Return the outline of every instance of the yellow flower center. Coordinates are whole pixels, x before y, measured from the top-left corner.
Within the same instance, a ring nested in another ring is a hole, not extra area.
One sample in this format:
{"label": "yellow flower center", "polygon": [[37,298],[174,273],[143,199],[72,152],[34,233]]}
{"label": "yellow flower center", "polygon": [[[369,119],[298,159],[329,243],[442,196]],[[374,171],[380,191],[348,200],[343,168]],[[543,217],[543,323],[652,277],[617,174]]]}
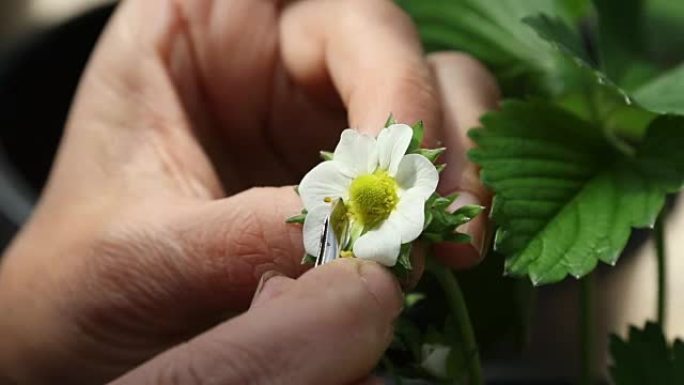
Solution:
{"label": "yellow flower center", "polygon": [[377,226],[388,217],[397,204],[399,199],[397,193],[397,182],[385,171],[378,171],[372,174],[368,174],[359,176],[353,180],[350,186],[349,194],[350,200],[348,205],[349,213],[365,227],[369,229]]}

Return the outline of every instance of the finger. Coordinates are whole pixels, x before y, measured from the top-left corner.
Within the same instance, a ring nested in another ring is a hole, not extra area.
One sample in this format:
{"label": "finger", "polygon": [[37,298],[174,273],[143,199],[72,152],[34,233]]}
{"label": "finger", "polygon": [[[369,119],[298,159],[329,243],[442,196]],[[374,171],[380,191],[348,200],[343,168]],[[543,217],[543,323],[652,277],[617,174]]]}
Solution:
{"label": "finger", "polygon": [[392,338],[392,322],[401,311],[401,296],[396,282],[387,270],[374,263],[348,259],[340,260],[308,272],[277,298],[211,330],[188,342],[162,354],[117,380],[112,384],[196,383],[211,379],[212,384],[266,383],[271,384],[317,384],[346,385],[366,376],[376,364]]}
{"label": "finger", "polygon": [[295,283],[294,279],[287,277],[276,271],[271,270],[263,274],[260,279],[254,294],[250,307],[252,308],[263,304],[281,295],[291,288]]}
{"label": "finger", "polygon": [[[176,213],[164,221],[158,231],[175,240],[173,244],[176,251],[172,254],[164,253],[159,257],[166,259],[172,258],[185,277],[181,279],[168,279],[165,272],[160,271],[159,281],[168,286],[176,285],[174,291],[192,291],[192,296],[198,299],[188,304],[193,307],[202,306],[207,310],[245,309],[250,303],[260,278],[269,271],[277,271],[284,276],[297,277],[308,267],[300,263],[304,254],[301,225],[286,223],[286,219],[301,212],[302,203],[292,187],[276,188],[254,188],[224,199],[208,202],[194,203],[187,208],[178,207]],[[151,237],[150,241],[160,243],[155,240],[162,237]]]}
{"label": "finger", "polygon": [[434,80],[424,57],[413,23],[393,2],[385,0],[315,1],[300,1],[286,8],[281,19],[281,52],[286,67],[295,80],[314,90],[331,83],[347,108],[350,126],[374,135],[383,126],[390,112],[398,121],[411,123],[418,120],[424,120],[427,127],[438,127],[441,118]]}
{"label": "finger", "polygon": [[[172,22],[170,1],[123,1],[105,29],[81,80],[65,130],[65,135],[58,155],[50,189],[73,191],[85,190],[87,194],[109,195],[116,197],[152,190],[203,198],[223,197],[223,190],[193,130],[200,125],[192,121],[180,98],[191,91],[171,81],[165,55],[171,41],[183,40],[170,32]],[[179,94],[179,88],[186,94]]]}
{"label": "finger", "polygon": [[[467,135],[467,130],[478,126],[480,117],[489,110],[496,108],[500,94],[495,81],[490,73],[478,62],[467,55],[455,53],[440,53],[431,55],[428,60],[431,64],[437,80],[443,109],[443,128],[440,134],[448,151],[443,155],[447,165],[440,178],[439,191],[444,194],[459,193],[458,197],[451,209],[467,204],[472,204],[488,206],[491,198],[489,193],[480,182],[478,168],[467,159],[467,150],[473,146]],[[470,244],[440,244],[435,247],[436,254],[445,262],[454,267],[468,267],[479,261],[482,256],[487,225],[487,216],[483,213],[458,230],[471,236],[472,240]]]}

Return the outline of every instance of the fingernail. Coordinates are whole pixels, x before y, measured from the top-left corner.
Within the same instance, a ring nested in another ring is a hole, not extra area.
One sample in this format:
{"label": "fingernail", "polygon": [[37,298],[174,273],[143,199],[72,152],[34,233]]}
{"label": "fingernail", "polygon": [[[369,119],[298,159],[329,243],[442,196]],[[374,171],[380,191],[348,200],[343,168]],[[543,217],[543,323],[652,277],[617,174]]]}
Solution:
{"label": "fingernail", "polygon": [[274,277],[283,276],[283,274],[275,270],[270,270],[262,274],[254,293],[250,307],[257,302],[260,295],[264,290],[268,282]]}
{"label": "fingernail", "polygon": [[[481,213],[478,217],[458,227],[456,230],[462,233],[468,234],[471,238],[470,244],[481,257],[483,252],[485,238],[483,228],[480,224],[484,217],[485,213]],[[472,193],[465,191],[457,191],[458,196],[454,202],[448,207],[448,211],[452,212],[465,205],[482,205],[479,199]]]}
{"label": "fingernail", "polygon": [[359,272],[364,283],[369,291],[375,298],[386,313],[390,315],[392,319],[396,318],[401,312],[403,304],[403,299],[400,287],[398,282],[392,274],[385,268],[374,262],[365,261],[361,263]]}

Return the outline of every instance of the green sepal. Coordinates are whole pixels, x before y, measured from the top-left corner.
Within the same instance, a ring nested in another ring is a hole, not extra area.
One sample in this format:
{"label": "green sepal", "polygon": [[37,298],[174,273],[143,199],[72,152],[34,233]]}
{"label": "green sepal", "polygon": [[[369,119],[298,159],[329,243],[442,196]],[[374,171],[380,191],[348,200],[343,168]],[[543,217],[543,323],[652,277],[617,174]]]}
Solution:
{"label": "green sepal", "polygon": [[453,194],[443,197],[435,193],[426,201],[425,210],[425,218],[424,231],[421,236],[423,240],[434,243],[439,242],[445,242],[466,243],[470,242],[470,237],[466,234],[455,232],[458,227],[470,221],[484,210],[484,206],[474,205],[466,205],[461,207],[452,213],[448,211],[448,207],[456,200],[459,194]]}
{"label": "green sepal", "polygon": [[421,149],[421,145],[423,140],[424,134],[424,126],[422,121],[419,121],[411,126],[413,133],[409,146],[406,153],[412,153],[416,152]]}
{"label": "green sepal", "polygon": [[312,265],[316,263],[317,257],[314,256],[307,253],[302,257],[301,264],[303,265],[310,264]]}
{"label": "green sepal", "polygon": [[432,211],[430,210],[425,210],[424,219],[424,223],[423,230],[424,230],[429,227],[432,222],[433,216]]}
{"label": "green sepal", "polygon": [[320,151],[319,154],[322,160],[326,161],[333,160],[333,152],[325,151]]}
{"label": "green sepal", "polygon": [[458,232],[429,232],[425,231],[421,236],[425,240],[434,243],[446,242],[457,243],[471,243],[471,237],[467,234],[462,233]]}
{"label": "green sepal", "polygon": [[470,243],[472,239],[470,235],[463,233],[457,232],[452,233],[448,234],[444,237],[443,241],[447,242],[458,243]]}
{"label": "green sepal", "polygon": [[465,223],[471,220],[482,212],[486,207],[479,205],[464,205],[452,213],[453,216],[458,216],[462,217]]}
{"label": "green sepal", "polygon": [[296,223],[303,224],[308,213],[306,209],[303,209],[300,214],[292,216],[286,219],[286,223]]}
{"label": "green sepal", "polygon": [[410,273],[412,269],[410,258],[412,247],[412,243],[402,244],[401,246],[399,255],[395,264],[391,269],[391,270],[400,281],[404,281],[408,278]]}
{"label": "green sepal", "polygon": [[436,168],[438,172],[439,173],[440,173],[446,168],[446,164],[439,164],[435,165]]}
{"label": "green sepal", "polygon": [[419,302],[426,298],[426,295],[422,293],[414,292],[415,293],[410,293],[405,296],[404,301],[405,308],[410,308],[412,307]]}
{"label": "green sepal", "polygon": [[456,192],[445,197],[440,196],[436,194],[433,194],[434,199],[431,200],[431,204],[429,207],[432,209],[441,210],[445,210],[457,199],[458,195]]}
{"label": "green sepal", "polygon": [[430,162],[435,163],[440,156],[446,149],[445,147],[441,147],[439,148],[430,149],[424,148],[419,148],[412,152],[413,153],[421,155],[428,159]]}
{"label": "green sepal", "polygon": [[393,114],[390,113],[386,121],[384,126],[385,128],[389,127],[389,126],[397,123],[393,115]]}

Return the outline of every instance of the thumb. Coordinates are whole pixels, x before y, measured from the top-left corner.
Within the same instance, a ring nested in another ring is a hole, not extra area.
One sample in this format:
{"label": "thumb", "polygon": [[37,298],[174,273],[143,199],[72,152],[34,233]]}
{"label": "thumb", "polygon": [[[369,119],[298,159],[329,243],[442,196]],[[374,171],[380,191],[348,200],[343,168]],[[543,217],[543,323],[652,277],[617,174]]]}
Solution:
{"label": "thumb", "polygon": [[277,296],[251,308],[248,312],[158,356],[113,382],[118,385],[172,383],[213,384],[331,384],[345,385],[365,378],[377,363],[392,338],[392,322],[400,312],[402,302],[398,284],[387,270],[372,262],[347,259],[334,262],[306,273]]}

